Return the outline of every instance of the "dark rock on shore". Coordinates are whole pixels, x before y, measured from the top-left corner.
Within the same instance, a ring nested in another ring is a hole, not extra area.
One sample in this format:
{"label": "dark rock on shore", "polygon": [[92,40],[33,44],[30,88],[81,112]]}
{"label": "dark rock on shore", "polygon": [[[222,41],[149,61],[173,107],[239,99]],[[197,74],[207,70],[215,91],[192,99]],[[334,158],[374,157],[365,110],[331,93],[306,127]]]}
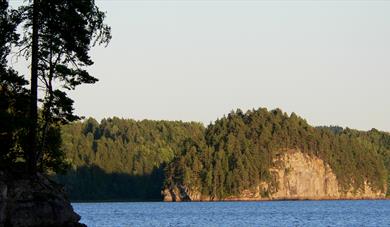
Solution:
{"label": "dark rock on shore", "polygon": [[12,173],[5,171],[0,171],[0,227],[67,227],[83,227],[87,226],[79,223],[80,216],[75,213],[64,191],[62,186],[54,182],[47,177],[39,173],[32,176],[20,173]]}

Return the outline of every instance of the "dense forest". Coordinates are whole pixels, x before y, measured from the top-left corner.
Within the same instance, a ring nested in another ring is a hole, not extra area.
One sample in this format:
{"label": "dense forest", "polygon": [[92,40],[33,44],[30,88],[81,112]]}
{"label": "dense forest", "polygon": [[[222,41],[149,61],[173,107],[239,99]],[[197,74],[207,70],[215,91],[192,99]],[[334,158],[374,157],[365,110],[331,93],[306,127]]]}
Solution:
{"label": "dense forest", "polygon": [[[387,172],[383,160],[388,158],[389,149],[383,145],[389,142],[384,139],[389,137],[388,135],[374,130],[370,132],[363,132],[335,127],[328,127],[316,128],[311,126],[303,119],[293,113],[289,116],[278,109],[271,111],[264,109],[244,112],[240,110],[231,113],[208,126],[205,132],[206,145],[194,143],[189,145],[182,151],[182,155],[178,156],[168,165],[166,173],[166,183],[169,188],[175,185],[184,185],[191,188],[196,188],[201,191],[203,195],[208,195],[215,198],[223,198],[228,196],[237,195],[243,190],[252,188],[264,181],[271,185],[270,190],[275,190],[277,186],[269,170],[274,164],[273,160],[282,152],[288,149],[295,149],[310,155],[317,156],[326,162],[333,170],[341,186],[341,189],[346,191],[352,187],[357,189],[363,186],[366,180],[374,189],[382,189],[387,176]],[[261,193],[266,195],[274,191],[265,191]],[[379,135],[374,135],[376,131]]]}
{"label": "dense forest", "polygon": [[[203,194],[218,198],[236,195],[244,189],[249,189],[264,181],[271,185],[270,189],[277,187],[269,170],[274,164],[273,160],[287,149],[295,149],[324,160],[334,170],[343,190],[362,187],[366,180],[374,189],[383,189],[384,182],[390,180],[387,173],[390,169],[390,134],[373,129],[367,132],[337,127],[312,127],[306,121],[295,114],[288,115],[278,109],[270,111],[264,108],[244,112],[237,110],[217,120],[206,128],[200,123],[187,123],[176,121],[152,121],[148,120],[138,121],[115,118],[103,120],[99,123],[92,118],[62,127],[63,148],[72,167],[66,175],[57,175],[55,179],[65,184],[72,200],[161,200],[161,188],[177,185],[184,185],[198,188]],[[263,191],[265,196],[273,191]]]}
{"label": "dense forest", "polygon": [[138,121],[115,118],[102,120],[100,124],[95,120],[91,118],[84,121],[67,125],[62,128],[62,146],[72,167],[65,176],[59,175],[55,178],[65,185],[70,194],[71,199],[76,200],[160,200],[162,187],[164,179],[164,168],[175,156],[179,155],[183,141],[190,139],[196,141],[202,141],[204,137],[204,126],[199,123],[185,123],[177,121],[152,121],[148,120]]}

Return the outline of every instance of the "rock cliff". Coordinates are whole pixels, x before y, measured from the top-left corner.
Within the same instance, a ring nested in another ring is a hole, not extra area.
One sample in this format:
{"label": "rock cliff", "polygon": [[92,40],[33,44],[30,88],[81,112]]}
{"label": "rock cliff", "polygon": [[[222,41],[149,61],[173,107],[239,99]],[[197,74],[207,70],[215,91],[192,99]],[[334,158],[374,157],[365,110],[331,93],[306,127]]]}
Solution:
{"label": "rock cliff", "polygon": [[45,176],[38,174],[31,176],[19,174],[13,174],[2,171],[0,171],[0,227],[54,227],[81,227],[86,225],[79,224],[80,216],[75,213],[61,186],[50,180]]}
{"label": "rock cliff", "polygon": [[162,192],[164,197],[164,201],[207,201],[218,200],[233,201],[238,200],[242,201],[261,200],[299,200],[346,199],[378,199],[385,198],[386,191],[377,191],[371,188],[369,184],[365,183],[364,187],[356,190],[352,188],[346,191],[341,190],[338,180],[330,167],[322,160],[316,157],[310,156],[299,151],[295,150],[287,150],[274,160],[274,166],[270,171],[276,182],[276,187],[272,188],[269,184],[263,182],[255,188],[242,191],[239,196],[233,196],[221,199],[201,195],[197,189],[190,189],[184,186],[179,186],[172,188],[166,189]]}

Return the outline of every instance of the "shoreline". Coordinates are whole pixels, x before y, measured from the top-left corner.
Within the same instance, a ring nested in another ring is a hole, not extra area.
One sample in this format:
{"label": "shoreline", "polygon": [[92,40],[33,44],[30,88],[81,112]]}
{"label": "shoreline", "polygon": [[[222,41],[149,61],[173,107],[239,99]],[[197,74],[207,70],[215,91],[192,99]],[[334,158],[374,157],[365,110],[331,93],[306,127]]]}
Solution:
{"label": "shoreline", "polygon": [[72,205],[74,203],[108,203],[198,203],[227,202],[281,202],[292,201],[290,202],[299,201],[381,201],[390,200],[390,196],[385,198],[359,198],[353,199],[349,198],[335,199],[268,199],[246,200],[208,200],[186,201],[174,201],[152,200],[90,200],[86,201],[86,200],[71,201]]}

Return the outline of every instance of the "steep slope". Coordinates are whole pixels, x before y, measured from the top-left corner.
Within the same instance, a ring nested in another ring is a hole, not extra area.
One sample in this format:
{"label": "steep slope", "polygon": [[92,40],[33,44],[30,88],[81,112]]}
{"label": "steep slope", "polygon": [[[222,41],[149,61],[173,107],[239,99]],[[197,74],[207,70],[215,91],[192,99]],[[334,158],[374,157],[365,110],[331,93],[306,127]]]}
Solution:
{"label": "steep slope", "polygon": [[226,117],[221,118],[207,128],[205,136],[206,144],[188,143],[182,151],[182,155],[176,158],[167,168],[164,195],[165,201],[202,200],[247,200],[270,199],[294,199],[383,198],[387,190],[386,179],[388,174],[383,161],[384,157],[379,154],[378,146],[367,140],[353,134],[354,131],[347,129],[336,133],[328,128],[315,128],[308,125],[305,121],[294,114],[288,115],[279,110],[267,111],[265,108],[244,113],[240,110],[231,113]]}

